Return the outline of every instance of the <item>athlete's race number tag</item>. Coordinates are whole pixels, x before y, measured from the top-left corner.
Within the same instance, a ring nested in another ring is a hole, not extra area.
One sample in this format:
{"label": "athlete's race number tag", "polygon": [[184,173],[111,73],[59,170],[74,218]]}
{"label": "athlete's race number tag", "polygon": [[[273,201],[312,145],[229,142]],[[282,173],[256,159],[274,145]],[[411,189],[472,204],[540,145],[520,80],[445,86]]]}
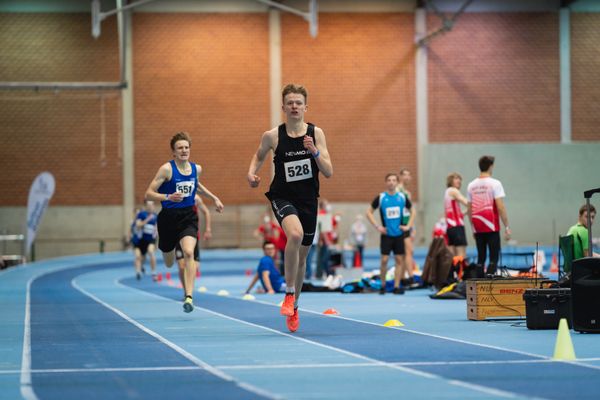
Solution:
{"label": "athlete's race number tag", "polygon": [[312,178],[312,172],[311,163],[310,159],[304,159],[300,160],[284,163],[285,172],[286,176],[286,181],[289,182],[297,181]]}
{"label": "athlete's race number tag", "polygon": [[155,230],[155,225],[153,224],[145,224],[143,227],[143,233],[146,234],[154,234]]}
{"label": "athlete's race number tag", "polygon": [[400,218],[400,207],[388,207],[390,208],[386,208],[386,215],[387,219],[396,219]]}
{"label": "athlete's race number tag", "polygon": [[176,185],[176,191],[182,194],[184,196],[182,197],[187,197],[191,196],[192,193],[194,188],[195,183],[192,181],[183,181],[181,182],[177,182]]}

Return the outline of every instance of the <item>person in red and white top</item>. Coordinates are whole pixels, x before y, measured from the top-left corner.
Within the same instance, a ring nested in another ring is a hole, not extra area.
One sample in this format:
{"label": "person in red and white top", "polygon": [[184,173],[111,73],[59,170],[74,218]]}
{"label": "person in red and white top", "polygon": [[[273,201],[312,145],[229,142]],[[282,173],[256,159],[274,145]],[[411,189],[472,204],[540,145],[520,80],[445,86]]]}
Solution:
{"label": "person in red and white top", "polygon": [[461,204],[468,207],[468,199],[461,194],[460,190],[462,183],[462,176],[456,172],[448,174],[447,181],[447,188],[444,195],[444,199],[445,219],[447,228],[446,233],[448,241],[448,247],[455,256],[460,256],[465,257],[467,243],[464,225],[463,214],[461,208]]}
{"label": "person in red and white top", "polygon": [[505,226],[505,237],[507,241],[510,237],[511,233],[509,226],[507,214],[504,202],[505,193],[501,182],[491,177],[495,158],[487,155],[479,158],[480,175],[467,186],[468,210],[468,215],[472,225],[478,253],[477,264],[484,266],[488,247],[490,255],[488,267],[486,272],[489,276],[495,274],[501,246],[500,241],[500,218]]}

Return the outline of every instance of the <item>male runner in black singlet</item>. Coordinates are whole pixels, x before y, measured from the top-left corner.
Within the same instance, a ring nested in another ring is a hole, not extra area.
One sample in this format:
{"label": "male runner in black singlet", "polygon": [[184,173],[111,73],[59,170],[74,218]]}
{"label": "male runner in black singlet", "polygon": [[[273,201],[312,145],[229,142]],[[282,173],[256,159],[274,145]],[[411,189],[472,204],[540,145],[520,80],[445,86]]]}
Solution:
{"label": "male runner in black singlet", "polygon": [[281,309],[281,314],[287,317],[286,321],[289,331],[294,332],[299,328],[298,301],[305,274],[307,254],[312,244],[316,228],[319,191],[319,171],[327,178],[331,177],[333,172],[331,160],[327,148],[325,135],[321,129],[309,123],[304,123],[304,115],[307,110],[307,90],[302,86],[288,83],[282,91],[282,109],[286,116],[286,122],[264,133],[258,148],[251,161],[247,176],[248,182],[252,188],[258,187],[261,178],[257,174],[270,150],[274,151],[274,160],[275,174],[269,190],[266,195],[270,202],[275,215],[287,236],[284,265],[285,270],[286,294]]}

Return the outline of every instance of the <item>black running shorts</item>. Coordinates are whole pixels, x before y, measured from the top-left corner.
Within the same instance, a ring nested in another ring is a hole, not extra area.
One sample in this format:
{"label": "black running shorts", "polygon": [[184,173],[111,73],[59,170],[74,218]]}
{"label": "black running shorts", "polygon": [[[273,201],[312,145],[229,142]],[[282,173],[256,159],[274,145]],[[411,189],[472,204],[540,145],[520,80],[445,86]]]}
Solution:
{"label": "black running shorts", "polygon": [[380,245],[381,255],[389,255],[391,251],[396,255],[401,255],[405,254],[405,247],[404,242],[405,234],[395,237],[390,236],[386,235],[381,235]]}
{"label": "black running shorts", "polygon": [[447,230],[448,244],[452,246],[466,246],[467,244],[466,236],[464,226],[457,226],[455,227],[449,227]]}
{"label": "black running shorts", "polygon": [[134,247],[139,249],[142,255],[145,256],[147,253],[148,246],[152,244],[153,245],[155,244],[155,240],[150,241],[150,242],[143,239],[140,239],[139,241]]}
{"label": "black running shorts", "polygon": [[157,223],[159,238],[159,249],[164,252],[169,252],[175,249],[178,242],[185,236],[191,236],[197,239],[198,233],[198,217],[193,207],[187,207],[183,208],[163,208],[158,215]]}
{"label": "black running shorts", "polygon": [[302,241],[302,246],[310,246],[312,245],[316,229],[317,222],[318,204],[317,199],[303,199],[291,201],[286,199],[272,198],[270,200],[273,211],[280,225],[283,226],[282,222],[284,218],[290,215],[295,215],[299,218],[304,234]]}

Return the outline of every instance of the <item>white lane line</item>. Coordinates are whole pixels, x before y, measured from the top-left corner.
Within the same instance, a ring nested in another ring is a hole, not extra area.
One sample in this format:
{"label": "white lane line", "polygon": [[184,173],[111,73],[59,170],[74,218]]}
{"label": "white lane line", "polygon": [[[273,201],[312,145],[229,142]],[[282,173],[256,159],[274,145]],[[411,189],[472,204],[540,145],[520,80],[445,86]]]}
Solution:
{"label": "white lane line", "polygon": [[[432,362],[393,362],[388,364],[399,366],[409,367],[413,366],[417,367],[422,366],[448,366],[491,365],[537,364],[556,363],[571,363],[564,360],[498,360],[494,361],[464,361]],[[372,366],[372,364],[358,363],[338,363],[326,364],[323,363],[319,364],[298,364],[290,365],[286,364],[244,365],[232,365],[216,366],[221,369],[267,369],[290,368],[346,368]],[[585,359],[578,359],[578,361],[600,361],[600,358],[587,358]]]}
{"label": "white lane line", "polygon": [[[549,357],[535,354],[486,344],[442,336],[408,329],[400,327],[385,327],[381,324],[351,318],[338,315],[328,315],[327,318],[337,318],[359,323],[376,326],[385,329],[394,329],[423,336],[432,337],[437,339],[486,348],[513,353],[541,359],[552,359]],[[322,312],[319,312],[303,308],[299,308],[300,311],[323,316]],[[278,307],[278,305],[268,302],[260,300],[252,300],[252,301],[271,306]],[[237,299],[239,298],[231,297]]]}
{"label": "white lane line", "polygon": [[[391,363],[381,361],[356,353],[289,334],[271,328],[235,318],[201,307],[195,307],[198,309],[223,318],[271,332],[280,335],[312,345],[330,350],[347,355],[354,358],[360,359],[374,365],[397,370],[413,375],[431,379],[438,379],[453,385],[467,387],[473,390],[491,395],[509,398],[520,397],[518,394],[473,384],[466,385],[461,382],[453,380],[449,380],[441,376],[409,368]],[[175,300],[161,296],[156,294],[132,287],[126,286],[115,280],[115,284],[118,286],[138,291],[147,296],[175,302]]]}
{"label": "white lane line", "polygon": [[[194,366],[168,366],[158,367],[129,367],[107,368],[80,368],[46,369],[30,369],[31,374],[91,373],[114,372],[174,371],[197,370],[204,370],[204,367]],[[379,365],[368,363],[354,362],[352,363],[288,364],[236,365],[216,365],[215,368],[222,370],[253,370],[286,369],[307,369],[320,368],[324,369],[337,368],[378,367]],[[396,362],[388,364],[407,367],[414,366],[424,366],[487,365],[536,364],[566,362],[561,360],[500,360],[496,361],[460,361],[438,362]],[[20,374],[21,370],[0,370],[0,375]],[[600,358],[582,358],[577,361],[600,361]]]}
{"label": "white lane line", "polygon": [[[131,367],[109,368],[68,368],[46,369],[32,369],[30,374],[55,374],[78,373],[92,373],[115,372],[141,372],[164,371],[194,370],[204,370],[204,367],[194,366],[175,366],[173,367]],[[6,370],[4,371],[0,371],[0,375],[18,373],[18,370]]]}
{"label": "white lane line", "polygon": [[[370,362],[377,366],[385,367],[405,372],[409,374],[432,379],[440,379],[452,385],[465,386],[460,382],[448,380],[442,376],[413,369],[404,366],[378,360],[373,358],[349,351],[332,346],[299,337],[270,328],[231,317],[214,311],[200,307],[198,308],[212,314],[241,323],[260,328],[316,346],[339,352],[343,354]],[[510,398],[518,397],[516,394],[473,384],[469,388],[488,394]]]}
{"label": "white lane line", "polygon": [[[32,386],[31,371],[31,310],[30,295],[32,283],[39,278],[49,274],[76,268],[85,267],[87,264],[70,264],[65,266],[54,268],[50,270],[45,269],[34,275],[27,281],[25,307],[24,324],[23,345],[22,358],[20,374],[20,388],[21,394],[25,400],[39,400]],[[34,268],[33,264],[26,264],[22,268]],[[9,270],[18,270],[14,267]]]}
{"label": "white lane line", "polygon": [[39,400],[32,387],[31,370],[31,308],[30,295],[32,283],[37,279],[48,274],[65,270],[78,267],[70,265],[50,270],[45,270],[33,276],[27,281],[26,290],[25,310],[24,321],[23,346],[20,376],[20,390],[21,394],[25,400]]}
{"label": "white lane line", "polygon": [[213,367],[162,336],[136,321],[121,311],[115,308],[81,287],[76,282],[76,277],[71,282],[71,284],[74,288],[115,313],[144,332],[155,338],[164,344],[171,348],[196,365],[204,369],[208,372],[226,381],[231,382],[244,389],[255,394],[271,399],[277,399],[281,398],[258,388],[238,381],[232,377]]}
{"label": "white lane line", "polygon": [[29,400],[36,400],[38,399],[32,387],[31,370],[31,324],[30,301],[30,291],[32,282],[38,277],[36,276],[29,279],[27,283],[26,290],[24,325],[23,345],[20,384],[20,392],[24,399]]}

